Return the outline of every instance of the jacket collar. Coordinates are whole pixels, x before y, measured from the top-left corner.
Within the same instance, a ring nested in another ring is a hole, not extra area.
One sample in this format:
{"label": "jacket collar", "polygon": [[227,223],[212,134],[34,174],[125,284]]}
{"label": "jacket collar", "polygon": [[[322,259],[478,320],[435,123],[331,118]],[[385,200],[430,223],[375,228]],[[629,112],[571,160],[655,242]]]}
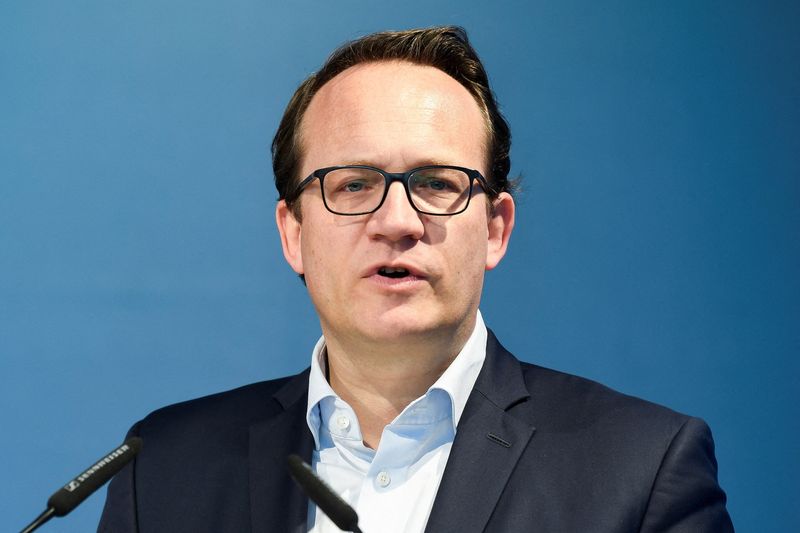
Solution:
{"label": "jacket collar", "polygon": [[304,419],[308,386],[308,369],[294,377],[277,392],[273,398],[280,408],[276,415],[252,424],[249,432],[250,502],[252,532],[283,531],[291,533],[305,533],[309,501],[290,476],[287,465],[287,457],[291,454],[296,454],[310,464],[313,448],[313,438]]}
{"label": "jacket collar", "polygon": [[486,360],[467,403],[463,416],[459,423],[451,452],[426,528],[427,533],[454,530],[454,523],[458,524],[458,531],[463,533],[483,531],[519,459],[535,432],[535,428],[521,417],[515,415],[515,410],[525,410],[530,396],[525,384],[519,362],[500,345],[493,333],[489,331]]}

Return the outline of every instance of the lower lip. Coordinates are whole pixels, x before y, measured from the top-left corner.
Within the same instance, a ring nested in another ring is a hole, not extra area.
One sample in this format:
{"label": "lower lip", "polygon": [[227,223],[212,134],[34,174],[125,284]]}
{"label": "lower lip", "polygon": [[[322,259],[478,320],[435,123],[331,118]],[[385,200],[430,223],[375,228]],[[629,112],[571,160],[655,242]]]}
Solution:
{"label": "lower lip", "polygon": [[374,274],[368,278],[374,283],[382,287],[393,289],[399,289],[412,288],[426,280],[424,278],[412,275],[399,278],[395,278]]}

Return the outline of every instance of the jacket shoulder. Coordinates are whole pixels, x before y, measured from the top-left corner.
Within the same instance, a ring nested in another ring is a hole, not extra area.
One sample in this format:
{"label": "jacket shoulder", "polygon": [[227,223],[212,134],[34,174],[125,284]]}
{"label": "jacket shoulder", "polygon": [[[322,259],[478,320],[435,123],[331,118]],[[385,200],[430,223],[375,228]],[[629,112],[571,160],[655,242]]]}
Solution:
{"label": "jacket shoulder", "polygon": [[259,382],[198,398],[166,406],[152,412],[134,426],[132,433],[140,434],[144,438],[149,437],[185,439],[192,436],[205,439],[212,439],[217,435],[224,438],[234,432],[247,429],[253,422],[270,418],[283,410],[282,397],[291,396],[291,401],[300,401],[307,388],[307,371],[297,375]]}
{"label": "jacket shoulder", "polygon": [[[706,422],[654,403],[619,392],[592,380],[519,361],[495,341],[487,349],[493,367],[504,379],[494,378],[497,387],[508,383],[516,401],[506,409],[508,414],[527,423],[533,429],[532,438],[524,450],[509,483],[509,494],[521,494],[531,524],[549,531],[732,531],[730,519],[725,509],[725,495],[719,486],[713,440]],[[520,530],[519,498],[508,498],[500,503],[494,514],[493,531]],[[513,523],[505,517],[515,517]]]}
{"label": "jacket shoulder", "polygon": [[643,399],[620,392],[593,380],[520,361],[520,368],[527,388],[530,394],[529,402],[537,412],[537,427],[559,430],[595,427],[609,430],[635,426],[641,437],[643,432],[654,431],[665,437],[676,432],[692,418],[669,408]]}

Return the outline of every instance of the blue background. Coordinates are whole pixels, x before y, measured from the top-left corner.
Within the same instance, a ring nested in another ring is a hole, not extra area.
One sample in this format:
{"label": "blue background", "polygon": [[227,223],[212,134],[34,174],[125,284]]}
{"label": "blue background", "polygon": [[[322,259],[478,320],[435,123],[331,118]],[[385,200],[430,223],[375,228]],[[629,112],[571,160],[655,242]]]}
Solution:
{"label": "blue background", "polygon": [[[0,469],[0,530],[18,530],[42,510],[49,494],[120,441],[130,424],[159,406],[305,368],[319,329],[304,288],[283,261],[273,220],[274,191],[267,147],[292,91],[339,43],[374,30],[451,23],[465,25],[487,66],[514,135],[512,170],[523,175],[517,227],[505,262],[488,277],[482,308],[486,321],[510,349],[526,360],[586,376],[707,420],[715,433],[722,485],[729,493],[729,509],[740,531],[797,531],[800,434],[797,403],[800,342],[800,63],[798,2],[590,2],[336,2],[11,0],[0,3]],[[44,526],[52,531],[91,531],[98,519],[104,495],[100,492],[70,516]]]}

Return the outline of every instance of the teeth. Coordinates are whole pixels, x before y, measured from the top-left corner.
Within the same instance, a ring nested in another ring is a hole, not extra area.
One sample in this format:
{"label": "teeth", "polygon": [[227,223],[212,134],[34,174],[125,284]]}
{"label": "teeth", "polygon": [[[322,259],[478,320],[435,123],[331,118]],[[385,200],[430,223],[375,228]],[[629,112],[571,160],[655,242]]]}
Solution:
{"label": "teeth", "polygon": [[408,271],[404,268],[400,268],[382,267],[379,271],[380,275],[391,277],[403,277],[408,275]]}

